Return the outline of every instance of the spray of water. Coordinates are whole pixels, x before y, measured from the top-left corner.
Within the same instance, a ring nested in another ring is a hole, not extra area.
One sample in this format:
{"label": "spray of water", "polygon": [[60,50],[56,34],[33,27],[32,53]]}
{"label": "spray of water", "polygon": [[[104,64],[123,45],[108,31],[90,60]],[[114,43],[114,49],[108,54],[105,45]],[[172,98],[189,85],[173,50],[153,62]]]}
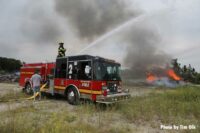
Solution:
{"label": "spray of water", "polygon": [[156,15],[160,14],[158,15],[165,13],[167,11],[174,11],[170,9],[172,8],[165,8],[167,9],[163,9],[158,11],[154,11],[150,13],[146,14],[144,14],[134,17],[131,19],[125,22],[114,29],[106,33],[101,36],[96,40],[89,44],[83,49],[78,52],[77,54],[81,54],[82,53],[88,49],[96,45],[102,41],[106,39],[114,34],[118,33],[120,31],[125,28],[134,24],[143,20],[148,17],[153,17],[151,16]]}
{"label": "spray of water", "polygon": [[145,14],[138,16],[131,19],[122,24],[114,29],[106,33],[100,37],[96,40],[89,44],[88,45],[88,46],[81,50],[78,54],[80,54],[87,50],[88,49],[96,45],[107,38],[113,35],[114,34],[115,34],[125,28],[135,23],[140,21],[146,17],[148,15],[143,15]]}

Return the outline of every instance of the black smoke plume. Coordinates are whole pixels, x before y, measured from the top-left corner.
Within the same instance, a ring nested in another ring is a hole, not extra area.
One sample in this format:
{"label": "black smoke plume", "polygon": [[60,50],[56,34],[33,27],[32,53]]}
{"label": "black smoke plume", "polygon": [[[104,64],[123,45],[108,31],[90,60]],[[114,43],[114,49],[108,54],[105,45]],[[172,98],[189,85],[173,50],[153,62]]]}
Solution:
{"label": "black smoke plume", "polygon": [[[72,24],[75,29],[74,31],[78,33],[80,39],[85,39],[89,41],[93,40],[104,34],[109,31],[121,24],[141,14],[140,10],[136,8],[130,8],[128,1],[118,0],[107,0],[103,1],[99,0],[55,0],[55,7],[56,11],[68,21]],[[145,77],[146,72],[153,66],[157,65],[158,66],[166,64],[169,60],[170,56],[159,50],[162,40],[160,36],[156,31],[156,29],[150,28],[152,26],[147,22],[138,23],[126,28],[120,32],[113,36],[113,40],[116,39],[122,42],[126,45],[126,55],[124,59],[123,65],[129,68],[128,73],[131,77]]]}
{"label": "black smoke plume", "polygon": [[163,68],[167,66],[170,62],[171,60],[171,56],[166,54],[160,49],[162,46],[162,39],[159,33],[157,33],[155,29],[151,28],[151,25],[146,22],[139,22],[141,23],[136,23],[136,24],[121,32],[120,34],[122,41],[124,41],[127,45],[126,55],[124,59],[124,63],[129,69],[129,73],[130,77],[141,78],[142,78],[146,77],[146,73],[156,68],[162,67]]}
{"label": "black smoke plume", "polygon": [[117,25],[118,25],[137,15],[138,14],[136,10],[132,9],[129,8],[127,1],[121,0],[69,0],[55,0],[55,7],[56,11],[67,19],[74,26],[75,30],[82,39],[85,39],[90,41],[105,33],[106,31],[110,30]]}

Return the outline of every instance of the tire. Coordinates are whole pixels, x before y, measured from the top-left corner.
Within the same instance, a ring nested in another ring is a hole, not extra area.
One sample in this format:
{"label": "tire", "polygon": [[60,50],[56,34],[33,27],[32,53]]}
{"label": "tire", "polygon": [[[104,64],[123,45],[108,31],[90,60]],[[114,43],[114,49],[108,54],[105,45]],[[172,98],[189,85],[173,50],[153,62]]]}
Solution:
{"label": "tire", "polygon": [[74,88],[72,87],[68,89],[67,92],[67,97],[68,103],[74,105],[78,105],[79,103],[79,99],[80,101],[79,96],[77,90]]}
{"label": "tire", "polygon": [[31,95],[33,94],[33,91],[31,86],[28,82],[28,84],[26,84],[25,89],[26,90],[24,90],[26,94]]}

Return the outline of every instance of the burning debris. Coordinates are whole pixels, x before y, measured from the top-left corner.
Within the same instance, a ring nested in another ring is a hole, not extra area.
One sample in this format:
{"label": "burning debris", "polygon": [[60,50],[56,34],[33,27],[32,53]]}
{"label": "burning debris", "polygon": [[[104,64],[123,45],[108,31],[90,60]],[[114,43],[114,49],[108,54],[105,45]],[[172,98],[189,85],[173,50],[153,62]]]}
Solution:
{"label": "burning debris", "polygon": [[[147,83],[154,85],[164,86],[171,87],[176,87],[178,85],[182,85],[183,83],[182,78],[174,71],[174,67],[170,67],[168,66],[170,65],[166,65],[166,67],[155,67],[154,65],[153,70],[150,71],[152,72],[148,72],[146,76],[147,76],[146,79]],[[173,63],[171,64],[174,66]]]}
{"label": "burning debris", "polygon": [[147,79],[146,80],[151,83],[152,82],[153,82],[159,79],[158,78],[158,77],[152,73],[148,73],[147,75]]}
{"label": "burning debris", "polygon": [[172,79],[176,81],[180,81],[181,79],[174,71],[173,69],[169,69],[167,72],[168,76]]}
{"label": "burning debris", "polygon": [[172,80],[176,81],[180,81],[181,79],[181,77],[176,74],[173,69],[166,69],[164,70],[163,68],[163,72],[165,72],[161,74],[157,74],[149,72],[147,75],[147,81],[151,81],[149,82],[153,81],[158,80],[158,79],[163,77],[167,77]]}
{"label": "burning debris", "polygon": [[146,79],[149,84],[157,85],[161,86],[159,85],[170,87],[177,87],[175,86],[180,85],[180,81],[182,85],[181,78],[182,77],[180,77],[175,73],[173,69],[169,69],[167,70],[162,70],[165,71],[165,75],[157,75],[153,73],[150,72],[147,74],[147,78]]}

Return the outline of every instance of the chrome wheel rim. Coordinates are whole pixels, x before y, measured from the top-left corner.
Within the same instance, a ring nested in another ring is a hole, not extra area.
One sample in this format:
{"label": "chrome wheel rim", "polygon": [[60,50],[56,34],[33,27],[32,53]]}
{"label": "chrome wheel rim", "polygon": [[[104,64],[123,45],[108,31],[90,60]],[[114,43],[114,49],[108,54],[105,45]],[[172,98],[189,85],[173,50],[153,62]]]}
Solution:
{"label": "chrome wheel rim", "polygon": [[30,85],[27,85],[26,90],[26,91],[29,95],[31,93],[31,89]]}
{"label": "chrome wheel rim", "polygon": [[75,97],[75,95],[73,91],[70,91],[68,94],[68,99],[71,101],[73,101]]}

